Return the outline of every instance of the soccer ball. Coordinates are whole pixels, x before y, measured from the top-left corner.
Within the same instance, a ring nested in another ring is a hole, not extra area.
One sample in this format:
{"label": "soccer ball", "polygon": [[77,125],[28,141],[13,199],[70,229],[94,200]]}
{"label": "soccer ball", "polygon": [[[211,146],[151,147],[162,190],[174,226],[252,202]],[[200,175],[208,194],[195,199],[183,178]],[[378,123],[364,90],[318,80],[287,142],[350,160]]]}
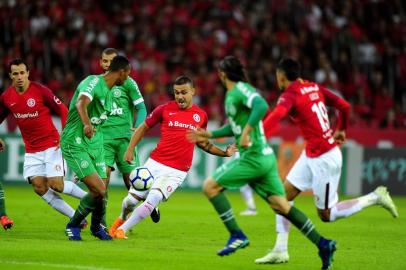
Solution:
{"label": "soccer ball", "polygon": [[148,190],[152,185],[154,181],[154,178],[150,171],[145,167],[136,167],[130,174],[129,179],[130,177],[130,182],[132,186],[135,190],[142,191]]}

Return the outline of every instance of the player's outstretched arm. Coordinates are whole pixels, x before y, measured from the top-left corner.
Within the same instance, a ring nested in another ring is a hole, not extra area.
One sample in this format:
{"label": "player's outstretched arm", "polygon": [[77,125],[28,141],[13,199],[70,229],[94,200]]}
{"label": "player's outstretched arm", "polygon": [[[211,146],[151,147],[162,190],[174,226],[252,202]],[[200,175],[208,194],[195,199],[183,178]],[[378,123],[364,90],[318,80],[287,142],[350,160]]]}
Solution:
{"label": "player's outstretched arm", "polygon": [[76,103],[76,107],[78,111],[78,113],[84,126],[83,129],[84,133],[86,137],[90,138],[94,135],[95,129],[92,125],[89,118],[87,111],[87,107],[90,103],[91,102],[90,98],[85,95],[80,95],[77,100]]}
{"label": "player's outstretched arm", "polygon": [[145,135],[149,128],[145,122],[143,122],[135,131],[131,137],[131,139],[127,149],[124,155],[124,159],[127,160],[125,161],[131,164],[134,158],[134,149]]}
{"label": "player's outstretched arm", "polygon": [[258,95],[258,96],[254,97],[251,107],[251,111],[249,116],[248,121],[243,130],[241,134],[240,141],[240,143],[239,141],[241,147],[245,148],[250,147],[251,143],[249,135],[253,129],[253,127],[257,126],[259,122],[265,115],[269,107],[268,106],[266,102],[262,97]]}
{"label": "player's outstretched arm", "polygon": [[0,138],[0,152],[4,151],[6,147],[6,145],[4,141]]}
{"label": "player's outstretched arm", "polygon": [[234,155],[234,153],[238,151],[236,145],[234,144],[228,145],[226,149],[227,150],[223,150],[218,147],[214,145],[208,140],[204,141],[206,142],[200,142],[195,144],[204,151],[210,154],[222,157],[230,157]]}

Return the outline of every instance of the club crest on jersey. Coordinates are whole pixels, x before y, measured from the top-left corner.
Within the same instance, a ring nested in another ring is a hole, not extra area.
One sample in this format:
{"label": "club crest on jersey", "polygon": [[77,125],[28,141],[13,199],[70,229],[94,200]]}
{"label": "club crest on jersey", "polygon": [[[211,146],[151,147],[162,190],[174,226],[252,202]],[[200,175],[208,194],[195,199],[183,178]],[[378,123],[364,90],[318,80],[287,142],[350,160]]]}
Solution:
{"label": "club crest on jersey", "polygon": [[75,140],[77,144],[81,144],[82,140],[80,137],[76,137]]}
{"label": "club crest on jersey", "polygon": [[88,161],[84,160],[82,160],[80,164],[81,167],[83,168],[87,168],[89,165]]}
{"label": "club crest on jersey", "polygon": [[60,99],[58,97],[54,96],[54,98],[53,98],[56,104],[60,105],[61,103]]}
{"label": "club crest on jersey", "polygon": [[55,170],[59,172],[62,170],[60,165],[58,164],[56,165],[55,166]]}
{"label": "club crest on jersey", "polygon": [[114,88],[113,92],[113,96],[116,98],[119,98],[121,95],[121,90],[117,88]]}
{"label": "club crest on jersey", "polygon": [[36,99],[31,98],[27,100],[27,105],[30,107],[34,107],[36,103],[35,100]]}
{"label": "club crest on jersey", "polygon": [[200,116],[198,114],[194,114],[193,117],[193,118],[196,122],[200,122]]}

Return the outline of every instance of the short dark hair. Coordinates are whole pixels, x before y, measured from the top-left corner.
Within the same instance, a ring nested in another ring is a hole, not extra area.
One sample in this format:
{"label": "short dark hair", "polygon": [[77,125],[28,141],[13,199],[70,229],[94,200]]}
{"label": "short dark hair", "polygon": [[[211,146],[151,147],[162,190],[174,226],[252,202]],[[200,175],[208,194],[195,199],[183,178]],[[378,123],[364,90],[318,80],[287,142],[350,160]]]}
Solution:
{"label": "short dark hair", "polygon": [[9,62],[9,72],[11,72],[11,66],[13,65],[17,65],[24,64],[26,66],[26,70],[29,71],[29,68],[27,64],[24,60],[20,58],[16,58]]}
{"label": "short dark hair", "polygon": [[119,55],[119,53],[117,49],[113,48],[107,48],[103,50],[102,53],[103,54],[109,55],[114,54]]}
{"label": "short dark hair", "polygon": [[178,85],[189,84],[193,87],[194,87],[194,84],[191,78],[185,75],[180,75],[182,76],[177,77],[174,82],[174,85]]}
{"label": "short dark hair", "polygon": [[116,55],[118,56],[114,57],[109,67],[109,71],[118,71],[122,69],[126,69],[130,68],[130,63],[128,59],[124,56],[120,55]]}
{"label": "short dark hair", "polygon": [[285,58],[281,59],[277,66],[277,70],[279,70],[283,72],[288,80],[291,81],[293,81],[300,77],[300,73],[301,67],[299,62],[291,58]]}
{"label": "short dark hair", "polygon": [[222,60],[221,60],[218,66],[219,69],[225,73],[228,79],[235,82],[239,81],[243,81],[246,82],[247,78],[244,70],[244,66],[242,64],[239,59],[234,56],[227,56]]}

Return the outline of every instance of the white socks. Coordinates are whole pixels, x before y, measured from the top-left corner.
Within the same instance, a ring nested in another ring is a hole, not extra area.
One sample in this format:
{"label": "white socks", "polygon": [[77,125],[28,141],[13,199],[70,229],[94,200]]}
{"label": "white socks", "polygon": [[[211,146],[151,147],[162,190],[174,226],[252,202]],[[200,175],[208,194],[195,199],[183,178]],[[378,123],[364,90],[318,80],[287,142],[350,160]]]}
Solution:
{"label": "white socks", "polygon": [[150,215],[154,208],[156,208],[161,201],[163,200],[163,196],[161,192],[157,190],[153,189],[149,193],[145,201],[135,209],[131,215],[124,224],[119,227],[118,229],[122,229],[125,231],[127,231],[144,219]]}
{"label": "white socks", "polygon": [[64,187],[62,193],[66,194],[79,199],[81,199],[88,193],[83,190],[77,185],[71,181],[64,181]]}
{"label": "white socks", "polygon": [[256,207],[254,199],[253,192],[252,188],[248,185],[245,185],[240,188],[240,193],[241,191],[242,197],[243,197],[248,208],[248,209],[255,210],[256,208]]}
{"label": "white socks", "polygon": [[73,208],[64,201],[56,192],[51,189],[47,189],[49,190],[42,196],[41,197],[52,207],[56,210],[64,215],[69,217],[69,218],[73,217],[74,213],[75,212]]}
{"label": "white socks", "polygon": [[123,200],[122,203],[122,208],[121,212],[120,217],[122,220],[126,220],[129,213],[131,213],[134,209],[134,207],[138,204],[139,200],[138,200],[133,196],[129,193],[128,194]]}
{"label": "white socks", "polygon": [[[291,224],[286,218],[281,215],[276,214],[276,230],[277,234],[276,241],[274,246],[273,251],[278,252],[286,252],[288,248],[288,240]],[[293,205],[293,201],[288,202],[292,205]]]}
{"label": "white socks", "polygon": [[342,218],[345,218],[354,214],[360,211],[364,208],[373,205],[377,203],[378,196],[374,193],[373,192],[361,197],[360,197],[356,199],[344,201],[340,202],[330,209],[330,221],[335,221]]}

